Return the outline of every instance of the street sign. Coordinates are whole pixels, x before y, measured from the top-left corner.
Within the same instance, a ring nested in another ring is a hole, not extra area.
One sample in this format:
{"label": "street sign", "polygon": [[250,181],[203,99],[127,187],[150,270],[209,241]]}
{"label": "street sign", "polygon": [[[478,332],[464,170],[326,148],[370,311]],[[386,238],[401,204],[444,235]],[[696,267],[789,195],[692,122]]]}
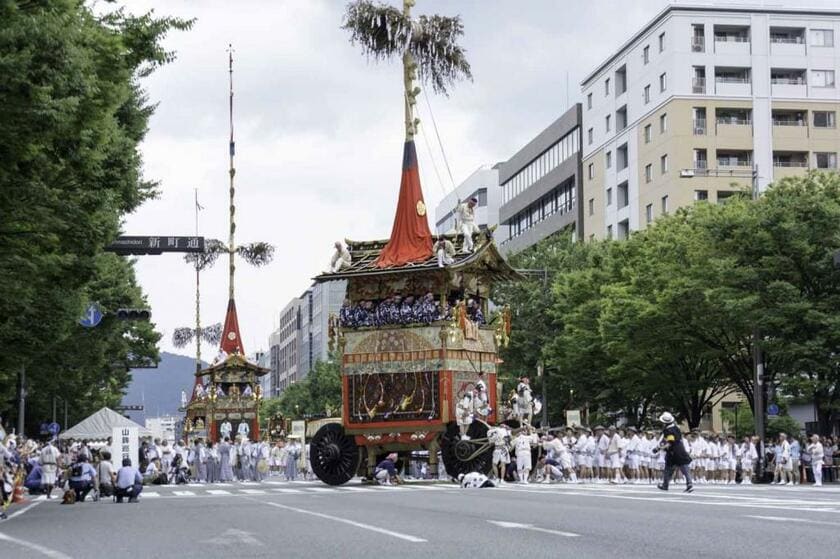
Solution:
{"label": "street sign", "polygon": [[201,253],[205,251],[205,238],[200,236],[184,237],[142,236],[120,236],[105,248],[106,251],[112,252],[122,255],[155,255],[167,252],[196,253]]}
{"label": "street sign", "polygon": [[50,435],[56,436],[60,431],[60,426],[61,425],[56,422],[51,422],[48,426],[48,431]]}
{"label": "street sign", "polygon": [[117,406],[115,409],[118,411],[144,411],[144,405],[125,405],[121,406]]}
{"label": "street sign", "polygon": [[767,412],[769,416],[778,416],[780,410],[778,405],[776,404],[770,404],[767,409]]}
{"label": "street sign", "polygon": [[41,435],[45,435],[49,434],[49,424],[45,422],[40,424],[39,429],[39,434]]}
{"label": "street sign", "polygon": [[79,323],[82,327],[91,328],[96,327],[101,321],[103,317],[103,314],[99,308],[98,303],[91,303],[85,311],[84,315],[80,318]]}

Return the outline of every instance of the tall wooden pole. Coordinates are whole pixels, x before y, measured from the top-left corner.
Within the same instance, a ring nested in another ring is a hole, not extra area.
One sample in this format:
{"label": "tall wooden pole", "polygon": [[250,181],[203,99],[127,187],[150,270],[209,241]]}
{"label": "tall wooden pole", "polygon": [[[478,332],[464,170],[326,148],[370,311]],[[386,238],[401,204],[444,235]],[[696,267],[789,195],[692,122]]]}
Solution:
{"label": "tall wooden pole", "polygon": [[229,121],[230,129],[229,152],[229,168],[230,186],[229,190],[230,202],[229,210],[230,220],[230,227],[228,247],[229,253],[229,299],[234,300],[234,280],[235,264],[234,260],[235,248],[234,240],[235,228],[235,213],[234,196],[235,192],[234,183],[235,172],[234,163],[235,147],[233,121],[233,95],[234,97],[232,77],[233,72],[232,45],[229,45]]}
{"label": "tall wooden pole", "polygon": [[[406,134],[406,141],[412,141],[416,133],[416,124],[414,110],[417,92],[415,90],[414,82],[416,78],[416,73],[417,65],[409,50],[403,54],[404,86],[405,122]],[[410,21],[410,10],[415,4],[415,0],[403,0],[403,13],[406,19]]]}
{"label": "tall wooden pole", "polygon": [[[195,279],[196,283],[195,302],[195,326],[196,348],[196,372],[201,371],[201,345],[200,298],[200,269],[198,259],[195,264]],[[199,236],[199,213],[198,190],[196,187],[195,192],[195,214],[196,236]]]}

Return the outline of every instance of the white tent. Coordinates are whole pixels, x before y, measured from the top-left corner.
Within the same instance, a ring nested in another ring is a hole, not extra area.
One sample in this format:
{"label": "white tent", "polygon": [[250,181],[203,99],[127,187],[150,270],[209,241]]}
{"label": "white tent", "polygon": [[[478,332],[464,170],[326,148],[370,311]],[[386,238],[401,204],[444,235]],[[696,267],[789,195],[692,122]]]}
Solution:
{"label": "white tent", "polygon": [[105,440],[112,436],[114,427],[136,427],[140,437],[152,437],[152,432],[144,427],[116,412],[106,407],[100,410],[74,426],[60,434],[59,438],[63,440],[71,439],[78,440]]}

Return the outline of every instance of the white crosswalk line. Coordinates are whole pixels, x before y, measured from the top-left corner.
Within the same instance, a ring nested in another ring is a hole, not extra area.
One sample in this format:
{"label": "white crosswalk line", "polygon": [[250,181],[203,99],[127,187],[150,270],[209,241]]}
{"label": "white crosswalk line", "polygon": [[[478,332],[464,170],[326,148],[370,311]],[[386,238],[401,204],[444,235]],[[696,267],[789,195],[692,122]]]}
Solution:
{"label": "white crosswalk line", "polygon": [[145,498],[148,497],[154,498],[162,496],[159,494],[161,493],[153,492],[149,492],[143,491],[140,495]]}
{"label": "white crosswalk line", "polygon": [[346,491],[369,492],[373,490],[369,487],[346,486],[345,486],[345,487],[340,488]]}
{"label": "white crosswalk line", "polygon": [[173,491],[173,495],[180,496],[190,497],[194,497],[196,495],[194,492],[190,491]]}
{"label": "white crosswalk line", "polygon": [[323,492],[332,493],[336,492],[336,489],[331,488],[319,487],[309,487],[311,488],[306,488],[306,491],[313,492]]}
{"label": "white crosswalk line", "polygon": [[213,495],[231,495],[231,492],[226,490],[208,490],[207,493]]}
{"label": "white crosswalk line", "polygon": [[273,492],[284,493],[289,493],[298,494],[303,493],[303,491],[295,489],[276,488],[272,489]]}
{"label": "white crosswalk line", "polygon": [[266,490],[258,489],[243,489],[242,488],[241,493],[252,495],[261,495],[266,494]]}

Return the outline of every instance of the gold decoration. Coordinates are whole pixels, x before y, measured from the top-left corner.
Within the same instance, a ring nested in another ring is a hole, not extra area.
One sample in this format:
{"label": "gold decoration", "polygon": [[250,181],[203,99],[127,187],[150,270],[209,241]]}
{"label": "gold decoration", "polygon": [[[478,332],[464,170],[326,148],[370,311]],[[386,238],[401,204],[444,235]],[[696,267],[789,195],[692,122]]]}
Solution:
{"label": "gold decoration", "polygon": [[426,207],[423,201],[419,200],[416,205],[416,211],[418,215],[422,217],[426,215],[427,211]]}

